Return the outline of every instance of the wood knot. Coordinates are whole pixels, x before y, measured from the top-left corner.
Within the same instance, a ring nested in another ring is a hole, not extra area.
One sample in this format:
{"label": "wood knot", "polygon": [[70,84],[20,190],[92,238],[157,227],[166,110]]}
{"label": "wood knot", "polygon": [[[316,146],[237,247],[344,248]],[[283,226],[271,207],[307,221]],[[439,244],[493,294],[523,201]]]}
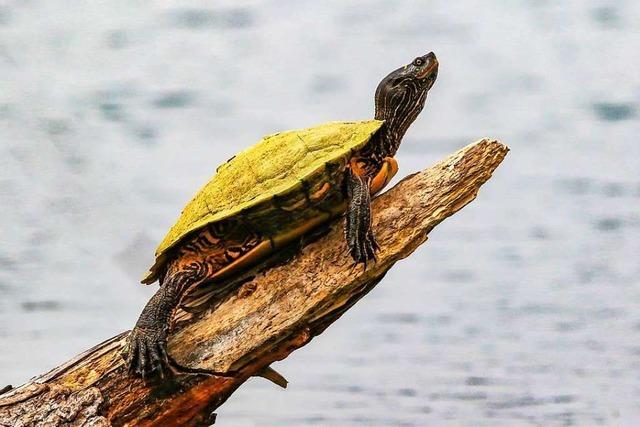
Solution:
{"label": "wood knot", "polygon": [[297,348],[298,348],[304,345],[310,341],[311,337],[311,332],[309,328],[305,327],[295,334],[295,335],[291,341],[291,343],[292,347]]}
{"label": "wood knot", "polygon": [[254,282],[248,282],[240,287],[238,294],[238,298],[242,299],[246,298],[250,296],[254,293],[257,288],[257,284]]}

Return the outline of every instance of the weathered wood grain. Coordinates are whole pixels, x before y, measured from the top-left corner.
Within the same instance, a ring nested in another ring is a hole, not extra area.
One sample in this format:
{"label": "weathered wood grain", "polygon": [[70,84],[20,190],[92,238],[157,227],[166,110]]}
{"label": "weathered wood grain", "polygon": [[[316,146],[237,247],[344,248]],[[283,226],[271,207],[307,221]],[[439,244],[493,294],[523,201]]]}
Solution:
{"label": "weathered wood grain", "polygon": [[334,221],[326,235],[305,246],[284,263],[267,268],[259,266],[238,279],[245,282],[230,291],[214,309],[209,308],[197,315],[182,313],[169,342],[170,354],[177,363],[191,371],[164,382],[149,384],[127,375],[119,352],[127,333],[121,334],[91,349],[52,371],[0,396],[0,426],[46,425],[51,426],[118,426],[122,425],[159,426],[175,425],[204,426],[215,422],[213,412],[246,380],[274,362],[285,358],[294,350],[306,344],[373,288],[396,262],[408,256],[427,239],[427,234],[438,224],[473,200],[482,184],[486,182],[508,152],[508,148],[495,140],[484,139],[462,149],[427,170],[408,177],[373,201],[374,230],[381,248],[377,262],[366,267],[353,269],[342,234],[342,220]]}

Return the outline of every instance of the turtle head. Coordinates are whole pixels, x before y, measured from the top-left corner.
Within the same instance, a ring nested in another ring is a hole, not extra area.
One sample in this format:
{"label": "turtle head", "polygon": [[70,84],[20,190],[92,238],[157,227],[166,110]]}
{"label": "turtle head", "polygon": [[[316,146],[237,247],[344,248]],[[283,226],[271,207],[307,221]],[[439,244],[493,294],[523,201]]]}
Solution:
{"label": "turtle head", "polygon": [[411,124],[417,117],[423,108],[425,103],[427,94],[433,85],[437,77],[439,64],[434,52],[417,57],[410,63],[390,73],[379,83],[375,95],[375,119],[384,120],[386,137],[391,140],[387,142],[395,147],[389,147],[391,152],[384,155],[393,155],[406,131]]}

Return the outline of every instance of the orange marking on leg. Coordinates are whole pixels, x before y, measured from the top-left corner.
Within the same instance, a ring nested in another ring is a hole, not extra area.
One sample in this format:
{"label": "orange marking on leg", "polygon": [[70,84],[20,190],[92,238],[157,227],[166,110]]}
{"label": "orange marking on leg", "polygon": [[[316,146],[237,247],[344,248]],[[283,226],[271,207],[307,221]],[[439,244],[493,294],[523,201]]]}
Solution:
{"label": "orange marking on leg", "polygon": [[382,166],[379,172],[373,179],[370,185],[370,190],[371,194],[375,194],[384,188],[388,184],[398,171],[398,165],[396,160],[391,157],[385,158]]}

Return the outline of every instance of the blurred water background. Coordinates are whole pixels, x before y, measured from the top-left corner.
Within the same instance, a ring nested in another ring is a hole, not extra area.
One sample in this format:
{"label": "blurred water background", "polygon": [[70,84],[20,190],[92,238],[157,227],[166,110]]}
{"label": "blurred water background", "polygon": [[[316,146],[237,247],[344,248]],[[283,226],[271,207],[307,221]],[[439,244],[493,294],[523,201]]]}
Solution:
{"label": "blurred water background", "polygon": [[0,383],[18,384],[131,325],[154,289],[137,285],[157,244],[189,198],[221,162],[267,133],[329,121],[372,118],[373,93],[379,80],[391,70],[433,49],[441,60],[440,75],[423,112],[406,137],[398,155],[402,176],[430,165],[447,154],[485,135],[503,139],[513,150],[475,202],[435,229],[426,245],[391,271],[379,287],[319,338],[276,367],[292,381],[286,393],[261,379],[250,380],[219,412],[220,426],[390,426],[458,425],[463,426],[637,425],[640,415],[640,1],[390,1],[150,1],[68,2],[60,0],[1,0],[0,5]]}

